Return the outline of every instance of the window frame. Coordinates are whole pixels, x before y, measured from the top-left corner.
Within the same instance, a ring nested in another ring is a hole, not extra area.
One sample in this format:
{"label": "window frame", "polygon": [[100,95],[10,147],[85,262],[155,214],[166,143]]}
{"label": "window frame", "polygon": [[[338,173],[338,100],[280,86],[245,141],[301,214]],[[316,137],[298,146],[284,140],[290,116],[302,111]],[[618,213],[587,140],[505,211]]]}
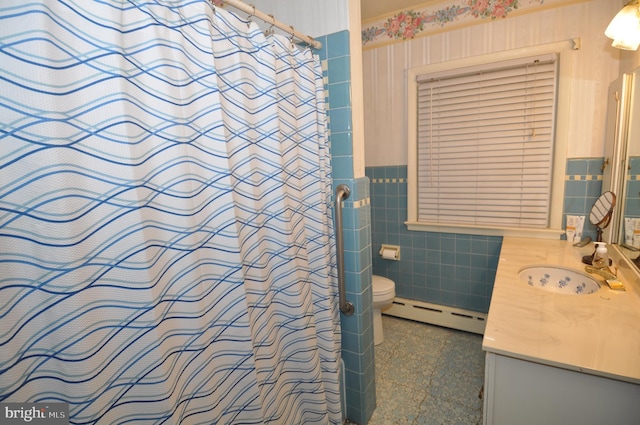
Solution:
{"label": "window frame", "polygon": [[[579,45],[579,40],[568,40],[566,41],[500,52],[409,68],[407,72],[408,130],[408,174],[407,187],[408,216],[405,224],[409,230],[497,236],[517,236],[556,239],[563,233],[562,226],[564,195],[564,183],[569,131],[569,114],[571,91],[572,63],[572,53]],[[553,154],[551,194],[549,212],[549,222],[547,228],[523,228],[496,226],[430,223],[417,221],[418,213],[417,126],[418,118],[417,101],[418,91],[416,77],[420,75],[494,63],[550,53],[558,54],[557,97],[555,132],[555,143]]]}

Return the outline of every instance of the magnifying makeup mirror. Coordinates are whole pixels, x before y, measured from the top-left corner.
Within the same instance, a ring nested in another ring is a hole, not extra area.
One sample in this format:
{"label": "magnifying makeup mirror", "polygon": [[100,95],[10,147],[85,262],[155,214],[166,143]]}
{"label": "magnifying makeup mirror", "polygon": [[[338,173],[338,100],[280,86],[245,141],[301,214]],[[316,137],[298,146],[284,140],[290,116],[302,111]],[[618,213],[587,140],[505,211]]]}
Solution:
{"label": "magnifying makeup mirror", "polygon": [[590,222],[597,227],[597,241],[601,243],[603,230],[610,224],[616,202],[616,196],[612,191],[607,191],[598,198],[592,207],[589,218]]}
{"label": "magnifying makeup mirror", "polygon": [[[610,191],[606,191],[596,201],[592,207],[589,217],[590,223],[597,227],[597,242],[602,242],[602,236],[603,230],[610,224],[612,217],[614,208],[616,204],[616,195]],[[593,254],[582,258],[583,263],[591,265],[593,258]]]}

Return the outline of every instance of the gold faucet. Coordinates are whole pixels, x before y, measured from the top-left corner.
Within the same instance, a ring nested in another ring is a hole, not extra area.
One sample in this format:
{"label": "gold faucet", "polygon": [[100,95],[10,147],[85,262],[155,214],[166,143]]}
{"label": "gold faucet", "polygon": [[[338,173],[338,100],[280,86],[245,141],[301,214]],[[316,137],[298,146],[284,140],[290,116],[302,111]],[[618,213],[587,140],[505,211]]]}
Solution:
{"label": "gold faucet", "polygon": [[585,271],[591,274],[596,274],[604,278],[609,287],[614,290],[620,290],[625,291],[625,287],[615,274],[608,270],[608,268],[603,269],[599,269],[592,266],[586,266]]}

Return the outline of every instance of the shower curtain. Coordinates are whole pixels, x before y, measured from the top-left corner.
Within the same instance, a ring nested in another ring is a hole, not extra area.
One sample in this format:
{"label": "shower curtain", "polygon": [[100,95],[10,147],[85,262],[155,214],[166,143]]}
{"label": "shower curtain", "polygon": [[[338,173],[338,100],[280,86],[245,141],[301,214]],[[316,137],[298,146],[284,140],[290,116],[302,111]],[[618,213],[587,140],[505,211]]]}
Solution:
{"label": "shower curtain", "polygon": [[331,183],[322,76],[317,59],[307,50],[298,50],[285,36],[264,36],[256,25],[203,0],[109,1],[70,0],[29,2],[19,0],[0,3],[0,322],[0,402],[69,402],[70,424],[341,424],[338,370],[340,348],[331,203]]}

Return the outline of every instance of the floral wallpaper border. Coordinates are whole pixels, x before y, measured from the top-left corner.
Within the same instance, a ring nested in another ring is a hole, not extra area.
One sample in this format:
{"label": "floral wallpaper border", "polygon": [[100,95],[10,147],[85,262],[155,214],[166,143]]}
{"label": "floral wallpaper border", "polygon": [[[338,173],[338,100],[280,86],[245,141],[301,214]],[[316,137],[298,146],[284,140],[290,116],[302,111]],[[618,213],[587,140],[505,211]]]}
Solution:
{"label": "floral wallpaper border", "polygon": [[517,10],[521,11],[557,3],[567,3],[567,0],[443,0],[440,4],[429,8],[405,10],[394,15],[377,20],[363,25],[362,36],[363,46],[368,48],[380,44],[407,40],[434,30],[440,30],[447,25],[469,23],[506,18],[510,14]]}

